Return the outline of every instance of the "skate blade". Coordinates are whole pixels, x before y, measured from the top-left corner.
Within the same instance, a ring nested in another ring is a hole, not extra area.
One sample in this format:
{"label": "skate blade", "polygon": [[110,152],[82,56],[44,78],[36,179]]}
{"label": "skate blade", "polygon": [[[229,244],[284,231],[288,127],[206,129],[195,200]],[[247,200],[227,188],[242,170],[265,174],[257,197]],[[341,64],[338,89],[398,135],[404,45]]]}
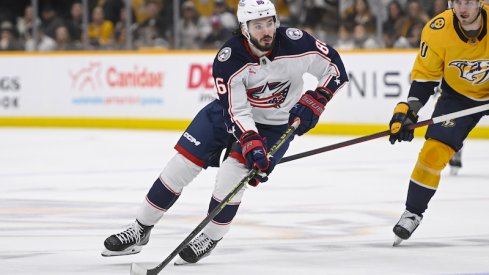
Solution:
{"label": "skate blade", "polygon": [[180,257],[178,257],[176,261],[174,263],[175,266],[178,266],[192,264],[184,260]]}
{"label": "skate blade", "polygon": [[122,251],[111,251],[107,249],[104,249],[101,253],[102,256],[106,257],[119,256],[130,255],[139,253],[142,249],[142,247],[140,246],[134,246]]}
{"label": "skate blade", "polygon": [[396,235],[393,243],[393,247],[399,246],[403,240],[404,239],[402,239],[397,236]]}

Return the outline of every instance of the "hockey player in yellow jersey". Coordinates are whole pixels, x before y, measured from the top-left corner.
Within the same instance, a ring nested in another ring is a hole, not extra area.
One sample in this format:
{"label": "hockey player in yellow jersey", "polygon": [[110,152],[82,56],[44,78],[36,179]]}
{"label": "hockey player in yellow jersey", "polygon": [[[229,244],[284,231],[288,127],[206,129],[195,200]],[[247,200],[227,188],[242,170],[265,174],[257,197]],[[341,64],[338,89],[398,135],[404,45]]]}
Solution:
{"label": "hockey player in yellow jersey", "polygon": [[[436,87],[441,83],[442,93],[436,104],[433,117],[481,105],[489,102],[489,51],[488,20],[489,7],[480,0],[449,0],[450,9],[436,16],[424,27],[421,38],[420,49],[414,64],[411,77],[412,81],[407,101],[398,103],[395,108],[390,124],[390,141],[393,145],[397,141],[411,141],[413,137],[413,130],[407,130],[401,127],[418,121],[417,113],[426,103]],[[430,125],[425,136],[426,140],[420,152],[410,179],[405,211],[393,229],[395,236],[394,246],[400,244],[402,240],[408,239],[420,223],[431,199],[436,192],[440,179],[440,175],[454,153],[459,150],[470,131],[476,126],[482,116],[489,115],[489,111],[459,118],[439,124]]]}

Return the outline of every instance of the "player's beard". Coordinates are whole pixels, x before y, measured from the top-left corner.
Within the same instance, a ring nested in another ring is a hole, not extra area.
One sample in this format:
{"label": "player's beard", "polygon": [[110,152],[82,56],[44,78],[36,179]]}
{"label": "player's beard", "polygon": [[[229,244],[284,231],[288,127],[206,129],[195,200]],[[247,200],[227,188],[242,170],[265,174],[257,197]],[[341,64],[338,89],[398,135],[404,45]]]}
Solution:
{"label": "player's beard", "polygon": [[259,50],[263,52],[266,52],[272,50],[275,42],[275,34],[272,36],[274,37],[266,36],[261,39],[268,38],[272,38],[272,42],[271,43],[267,43],[264,45],[260,44],[260,42],[255,37],[251,36],[250,35],[250,40],[253,45],[254,46]]}

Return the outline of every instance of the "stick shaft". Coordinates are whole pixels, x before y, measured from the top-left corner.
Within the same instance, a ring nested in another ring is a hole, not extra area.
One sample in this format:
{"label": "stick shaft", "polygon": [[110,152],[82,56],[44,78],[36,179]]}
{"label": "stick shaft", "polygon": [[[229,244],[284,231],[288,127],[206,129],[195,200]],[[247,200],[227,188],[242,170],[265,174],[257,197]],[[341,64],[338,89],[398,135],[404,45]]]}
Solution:
{"label": "stick shaft", "polygon": [[[380,132],[373,134],[353,139],[335,144],[323,147],[300,153],[288,156],[281,159],[280,164],[283,163],[302,158],[333,150],[352,145],[375,139],[389,135],[391,131],[387,130],[386,131]],[[430,119],[406,126],[410,130],[424,126],[425,126],[442,122],[461,117],[466,116],[485,111],[489,110],[489,104],[485,104],[483,105],[467,109],[436,117]]]}

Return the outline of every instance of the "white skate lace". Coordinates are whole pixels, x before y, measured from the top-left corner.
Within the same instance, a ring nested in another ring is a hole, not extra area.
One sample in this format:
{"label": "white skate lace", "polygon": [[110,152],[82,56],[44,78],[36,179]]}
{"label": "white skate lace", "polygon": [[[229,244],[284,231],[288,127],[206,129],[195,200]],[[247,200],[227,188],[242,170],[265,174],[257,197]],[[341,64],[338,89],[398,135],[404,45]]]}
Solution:
{"label": "white skate lace", "polygon": [[116,236],[123,244],[132,242],[139,243],[143,232],[143,228],[136,222],[134,223],[129,225],[127,229],[120,233],[116,234]]}
{"label": "white skate lace", "polygon": [[212,245],[213,241],[204,234],[202,234],[196,238],[190,245],[190,246],[196,255],[199,256],[207,252],[207,251]]}

